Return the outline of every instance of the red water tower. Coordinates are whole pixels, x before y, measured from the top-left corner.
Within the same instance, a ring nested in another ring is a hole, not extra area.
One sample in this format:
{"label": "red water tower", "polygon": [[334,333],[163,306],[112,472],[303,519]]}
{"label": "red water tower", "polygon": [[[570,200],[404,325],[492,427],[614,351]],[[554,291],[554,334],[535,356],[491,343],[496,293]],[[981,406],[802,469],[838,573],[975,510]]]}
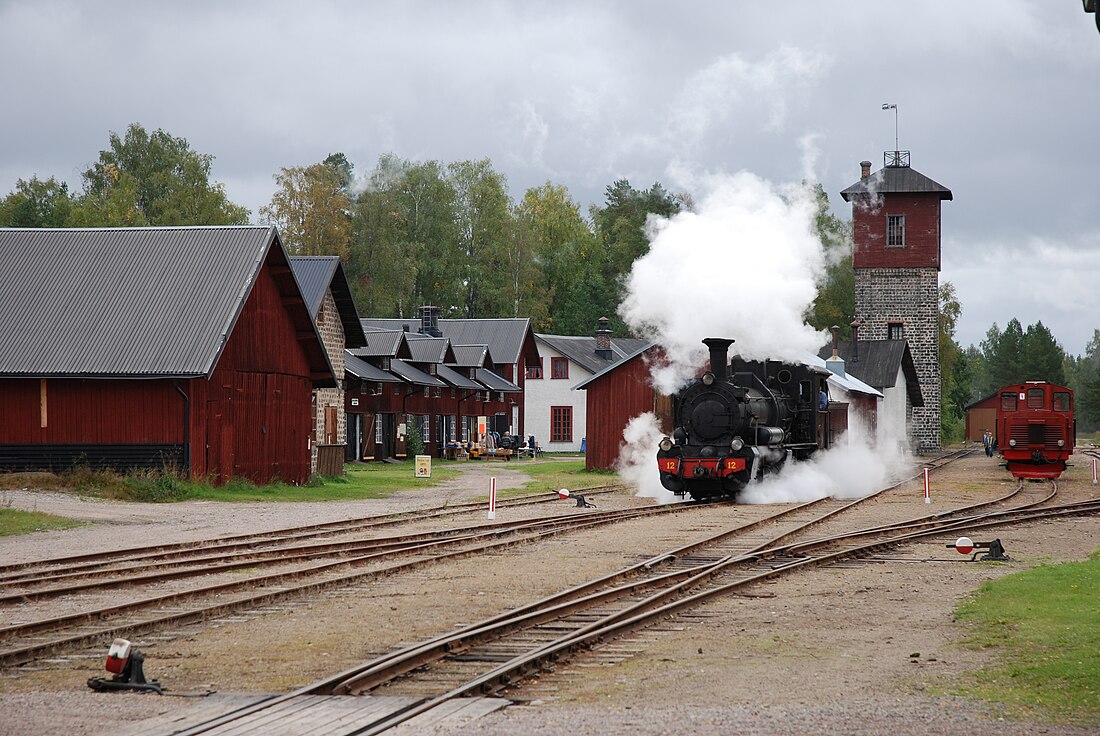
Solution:
{"label": "red water tower", "polygon": [[906,340],[914,357],[924,405],[908,407],[912,417],[909,440],[914,449],[929,453],[940,449],[940,382],[938,348],[939,274],[941,263],[941,201],[952,199],[952,191],[910,167],[910,151],[886,151],[883,168],[872,174],[870,161],[861,162],[861,180],[841,192],[843,199],[852,203],[856,317],[861,321],[860,340]]}

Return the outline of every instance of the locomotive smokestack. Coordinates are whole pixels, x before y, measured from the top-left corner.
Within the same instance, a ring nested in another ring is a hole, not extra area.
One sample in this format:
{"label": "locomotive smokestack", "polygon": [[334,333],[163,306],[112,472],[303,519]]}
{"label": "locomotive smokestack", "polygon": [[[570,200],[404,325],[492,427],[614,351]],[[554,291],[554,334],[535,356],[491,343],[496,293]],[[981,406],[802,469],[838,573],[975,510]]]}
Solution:
{"label": "locomotive smokestack", "polygon": [[731,339],[719,338],[706,338],[702,342],[709,348],[711,371],[715,376],[718,381],[724,381],[728,375],[728,349],[735,341]]}

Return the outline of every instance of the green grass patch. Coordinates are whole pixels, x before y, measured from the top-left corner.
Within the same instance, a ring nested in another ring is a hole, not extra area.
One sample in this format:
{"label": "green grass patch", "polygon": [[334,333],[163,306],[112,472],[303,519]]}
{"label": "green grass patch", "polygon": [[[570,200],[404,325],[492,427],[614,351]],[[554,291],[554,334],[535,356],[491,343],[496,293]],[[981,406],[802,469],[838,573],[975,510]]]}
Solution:
{"label": "green grass patch", "polygon": [[20,535],[38,531],[65,529],[81,526],[84,522],[67,518],[39,512],[31,512],[7,508],[0,508],[0,536],[9,536]]}
{"label": "green grass patch", "polygon": [[8,474],[3,476],[1,487],[51,489],[83,495],[141,502],[171,502],[196,499],[229,502],[260,501],[281,502],[349,500],[385,498],[404,490],[432,487],[459,474],[453,462],[434,460],[431,478],[416,478],[412,461],[394,464],[347,465],[345,477],[314,477],[309,484],[301,486],[279,483],[258,486],[246,480],[236,479],[217,487],[206,480],[187,480],[170,471],[140,470],[123,475],[112,472],[77,468],[65,473]]}
{"label": "green grass patch", "polygon": [[532,478],[521,488],[513,489],[500,493],[501,497],[530,494],[542,491],[553,491],[564,487],[571,491],[616,483],[619,477],[616,473],[601,471],[586,471],[583,455],[576,459],[563,460],[547,458],[523,461],[515,467]]}
{"label": "green grass patch", "polygon": [[386,498],[404,490],[429,488],[456,476],[458,472],[445,461],[434,460],[431,478],[417,478],[414,474],[414,465],[411,461],[398,464],[379,463],[366,465],[345,465],[346,474],[342,477],[327,477],[315,476],[308,485],[298,486],[276,483],[263,486],[257,486],[245,480],[235,479],[221,486],[183,481],[176,481],[185,491],[185,498],[221,501],[258,501],[281,502],[353,500]]}
{"label": "green grass patch", "polygon": [[1063,722],[1100,723],[1100,549],[1087,562],[1046,565],[983,584],[976,594],[957,608],[957,619],[972,624],[963,645],[996,651],[997,663],[971,676],[954,694],[968,695],[1006,704],[1021,716],[1036,715]]}

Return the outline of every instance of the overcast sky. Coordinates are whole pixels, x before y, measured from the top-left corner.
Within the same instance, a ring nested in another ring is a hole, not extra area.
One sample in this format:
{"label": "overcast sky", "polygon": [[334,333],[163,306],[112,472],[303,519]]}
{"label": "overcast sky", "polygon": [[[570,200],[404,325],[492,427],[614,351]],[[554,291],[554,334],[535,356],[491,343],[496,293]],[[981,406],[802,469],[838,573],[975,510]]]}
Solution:
{"label": "overcast sky", "polygon": [[978,343],[992,323],[1043,321],[1069,353],[1081,354],[1100,320],[1100,34],[1078,0],[923,0],[919,2],[666,2],[569,0],[510,2],[79,2],[75,0],[0,0],[0,66],[5,70],[0,111],[0,195],[12,190],[18,178],[57,176],[78,192],[81,172],[133,121],[187,139],[195,151],[215,155],[214,174],[232,201],[250,208],[254,221],[275,190],[272,177],[282,167],[315,163],[339,150],[365,175],[387,151],[414,161],[488,158],[507,178],[514,197],[549,180],[566,186],[583,207],[602,202],[604,187],[620,177],[643,189],[657,180],[673,191],[691,191],[705,175],[747,170],[778,184],[813,176],[823,184],[837,213],[851,216],[838,192],[858,180],[860,160],[883,164],[883,152],[895,148],[895,115],[881,104],[897,103],[899,148],[912,151],[912,167],[952,190],[955,200],[943,203],[943,280],[954,283],[964,310],[956,337],[963,346]]}

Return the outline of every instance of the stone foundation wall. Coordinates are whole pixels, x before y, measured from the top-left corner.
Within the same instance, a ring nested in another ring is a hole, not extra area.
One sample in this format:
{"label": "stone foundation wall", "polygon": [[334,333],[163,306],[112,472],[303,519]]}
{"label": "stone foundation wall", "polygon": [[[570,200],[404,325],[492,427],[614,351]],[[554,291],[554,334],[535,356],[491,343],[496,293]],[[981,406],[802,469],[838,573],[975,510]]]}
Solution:
{"label": "stone foundation wall", "polygon": [[939,316],[938,271],[930,268],[874,268],[855,270],[855,298],[856,314],[862,323],[859,334],[862,340],[883,340],[888,338],[890,324],[900,322],[915,363],[924,402],[924,407],[913,407],[910,440],[917,452],[935,452],[941,448],[940,421],[940,404],[941,382],[938,348],[938,322]]}

